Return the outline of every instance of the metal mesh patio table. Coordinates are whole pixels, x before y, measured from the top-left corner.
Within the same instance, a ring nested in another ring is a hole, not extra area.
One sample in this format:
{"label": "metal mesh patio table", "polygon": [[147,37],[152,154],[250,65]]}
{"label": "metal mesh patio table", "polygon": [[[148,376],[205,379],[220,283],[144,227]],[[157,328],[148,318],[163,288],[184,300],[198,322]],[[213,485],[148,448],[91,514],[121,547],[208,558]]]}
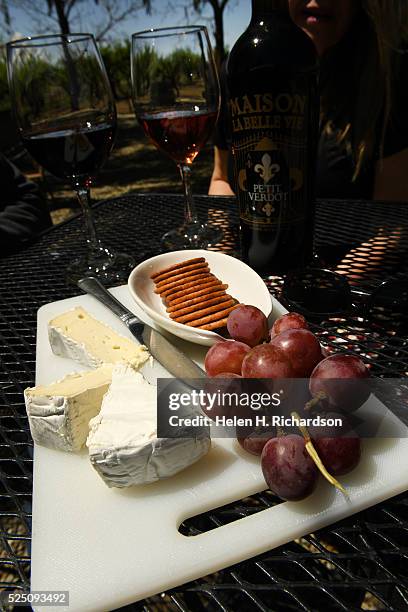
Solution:
{"label": "metal mesh patio table", "polygon": [[[301,611],[378,609],[387,611],[408,610],[408,496],[407,492],[305,537],[219,572],[129,606],[121,610],[218,611]],[[76,217],[45,233],[23,251],[0,260],[0,590],[30,590],[30,542],[32,475],[32,443],[23,400],[23,388],[35,385],[36,311],[42,304],[78,295],[78,289],[65,283],[65,270],[72,257],[83,251],[82,218]],[[344,273],[357,286],[370,289],[386,278],[406,277],[408,270],[408,204],[338,201],[317,202],[316,249],[327,263]],[[125,196],[95,204],[95,216],[101,238],[114,248],[130,252],[138,262],[161,252],[160,235],[182,221],[183,204],[181,196],[161,194]],[[391,329],[376,328],[356,317],[325,320],[311,326],[329,351],[346,350],[361,355],[377,377],[406,377],[408,372],[408,340]],[[268,490],[185,521],[180,528],[185,535],[195,535],[268,508],[279,501]],[[220,225],[224,231],[223,240],[215,248],[234,255],[239,255],[237,204],[233,198],[199,196],[195,198],[200,216]],[[264,277],[269,289],[279,299],[283,279],[276,277]]]}

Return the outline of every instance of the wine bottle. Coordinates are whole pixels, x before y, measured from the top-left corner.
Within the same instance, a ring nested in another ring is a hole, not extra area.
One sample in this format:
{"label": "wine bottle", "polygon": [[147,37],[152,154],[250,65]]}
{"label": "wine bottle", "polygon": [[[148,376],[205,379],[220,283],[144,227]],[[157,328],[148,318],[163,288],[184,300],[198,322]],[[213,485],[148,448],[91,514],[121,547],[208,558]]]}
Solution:
{"label": "wine bottle", "polygon": [[319,99],[317,87],[318,60],[314,45],[306,34],[292,22],[282,0],[252,0],[252,17],[248,28],[239,38],[230,53],[227,63],[228,112],[231,135],[231,151],[234,169],[235,191],[239,200],[241,245],[243,258],[249,265],[262,274],[279,274],[304,265],[312,258],[314,214],[313,194],[319,114]]}

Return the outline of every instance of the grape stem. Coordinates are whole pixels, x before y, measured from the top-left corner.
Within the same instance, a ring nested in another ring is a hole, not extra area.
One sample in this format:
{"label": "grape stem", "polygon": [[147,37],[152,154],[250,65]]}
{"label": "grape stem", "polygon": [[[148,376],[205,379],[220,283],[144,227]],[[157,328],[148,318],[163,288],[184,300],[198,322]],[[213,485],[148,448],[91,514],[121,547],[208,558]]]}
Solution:
{"label": "grape stem", "polygon": [[309,401],[305,404],[305,410],[307,411],[311,410],[318,404],[323,400],[327,400],[327,395],[322,391],[320,391]]}
{"label": "grape stem", "polygon": [[296,412],[292,412],[291,416],[298,421],[298,426],[304,438],[305,442],[305,446],[308,453],[316,465],[319,470],[326,479],[334,486],[338,489],[348,498],[348,494],[343,485],[328,472],[321,460],[313,444],[308,431],[306,427],[300,424],[300,415]]}

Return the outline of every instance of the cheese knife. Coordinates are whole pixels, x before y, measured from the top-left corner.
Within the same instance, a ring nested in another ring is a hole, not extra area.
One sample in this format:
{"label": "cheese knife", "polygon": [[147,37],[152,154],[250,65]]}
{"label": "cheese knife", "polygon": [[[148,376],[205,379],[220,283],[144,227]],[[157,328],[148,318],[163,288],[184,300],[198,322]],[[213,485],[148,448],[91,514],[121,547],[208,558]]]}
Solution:
{"label": "cheese knife", "polygon": [[[139,343],[145,345],[150,353],[165,370],[164,372],[156,372],[154,379],[168,377],[168,373],[177,378],[206,378],[206,373],[184,353],[175,346],[157,330],[142,322],[135,314],[130,311],[119,301],[94,277],[86,277],[79,280],[77,284],[82,291],[94,297],[114,313],[126,326]],[[151,367],[147,361],[141,368],[146,378],[152,378]]]}

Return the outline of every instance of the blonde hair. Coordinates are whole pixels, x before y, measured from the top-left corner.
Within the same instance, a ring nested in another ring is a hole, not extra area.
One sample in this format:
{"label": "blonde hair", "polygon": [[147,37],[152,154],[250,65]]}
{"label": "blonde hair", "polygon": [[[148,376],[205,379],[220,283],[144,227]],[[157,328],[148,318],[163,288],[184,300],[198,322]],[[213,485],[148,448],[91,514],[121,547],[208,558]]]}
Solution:
{"label": "blonde hair", "polygon": [[401,49],[408,37],[408,0],[361,0],[361,7],[350,31],[343,40],[329,51],[323,61],[323,71],[321,117],[321,124],[324,132],[335,137],[353,157],[355,170],[353,180],[358,176],[366,161],[374,156],[383,157],[384,144],[386,129],[390,122],[398,122],[398,117],[393,116],[393,101],[395,84],[398,77]]}

